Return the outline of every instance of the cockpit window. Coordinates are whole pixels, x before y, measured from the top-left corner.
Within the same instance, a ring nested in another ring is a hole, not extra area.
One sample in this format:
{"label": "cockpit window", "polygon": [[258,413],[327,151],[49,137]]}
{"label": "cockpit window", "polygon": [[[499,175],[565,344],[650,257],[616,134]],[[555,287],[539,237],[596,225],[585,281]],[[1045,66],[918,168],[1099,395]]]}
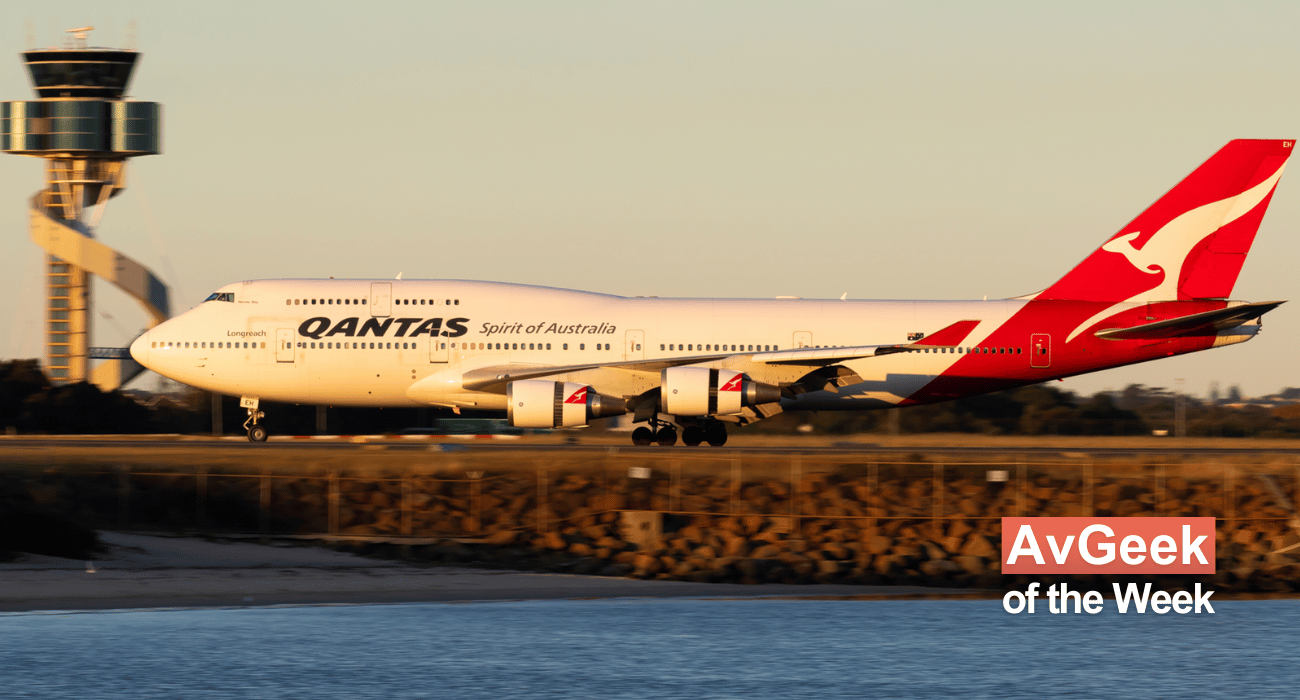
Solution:
{"label": "cockpit window", "polygon": [[234,292],[215,292],[210,295],[203,301],[215,301],[234,302]]}

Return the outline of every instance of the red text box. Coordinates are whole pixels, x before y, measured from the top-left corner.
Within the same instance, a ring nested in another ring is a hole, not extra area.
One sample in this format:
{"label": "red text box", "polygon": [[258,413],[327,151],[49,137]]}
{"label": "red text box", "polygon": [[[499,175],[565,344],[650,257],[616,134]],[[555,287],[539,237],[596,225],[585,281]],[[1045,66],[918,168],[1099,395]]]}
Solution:
{"label": "red text box", "polygon": [[1211,517],[1004,517],[1002,521],[1002,574],[1215,574],[1215,519]]}

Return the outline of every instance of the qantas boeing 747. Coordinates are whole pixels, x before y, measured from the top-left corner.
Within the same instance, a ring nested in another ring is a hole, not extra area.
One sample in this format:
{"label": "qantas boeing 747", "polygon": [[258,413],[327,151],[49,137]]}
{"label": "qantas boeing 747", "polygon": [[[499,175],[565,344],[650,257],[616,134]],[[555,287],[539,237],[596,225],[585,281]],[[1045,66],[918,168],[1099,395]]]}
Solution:
{"label": "qantas boeing 747", "polygon": [[741,426],[786,410],[859,410],[932,403],[1243,342],[1259,332],[1261,315],[1283,303],[1228,300],[1294,143],[1288,140],[1237,140],[1229,143],[1062,278],[1038,294],[996,301],[881,301],[634,298],[505,283],[431,280],[257,280],[227,284],[195,308],[153,328],[133,342],[129,352],[140,364],[178,382],[243,399],[250,441],[268,437],[260,401],[342,406],[419,407],[505,411],[514,427],[571,428],[601,417],[634,414],[634,443],[674,445],[679,425],[687,445],[724,445],[728,424]]}

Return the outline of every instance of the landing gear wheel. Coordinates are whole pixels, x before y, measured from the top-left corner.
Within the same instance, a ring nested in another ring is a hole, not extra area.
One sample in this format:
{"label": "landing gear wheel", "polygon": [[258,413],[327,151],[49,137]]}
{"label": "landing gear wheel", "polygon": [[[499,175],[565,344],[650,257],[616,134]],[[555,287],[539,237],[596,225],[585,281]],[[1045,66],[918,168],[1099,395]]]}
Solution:
{"label": "landing gear wheel", "polygon": [[241,400],[241,404],[247,405],[248,417],[243,426],[248,432],[248,440],[251,442],[266,442],[268,434],[265,427],[259,424],[259,420],[265,417],[265,413],[257,409],[257,399],[250,399],[246,397]]}
{"label": "landing gear wheel", "polygon": [[693,447],[697,446],[703,442],[705,437],[704,430],[696,426],[685,427],[682,433],[682,437],[683,443],[687,446]]}
{"label": "landing gear wheel", "polygon": [[677,440],[677,432],[673,427],[669,426],[660,429],[656,434],[656,442],[661,446],[665,447],[674,445]]}
{"label": "landing gear wheel", "polygon": [[721,423],[715,423],[708,426],[705,432],[705,439],[711,447],[721,447],[726,444],[728,435],[725,426]]}
{"label": "landing gear wheel", "polygon": [[632,441],[634,445],[641,446],[648,446],[654,442],[654,433],[649,427],[637,427],[632,434]]}

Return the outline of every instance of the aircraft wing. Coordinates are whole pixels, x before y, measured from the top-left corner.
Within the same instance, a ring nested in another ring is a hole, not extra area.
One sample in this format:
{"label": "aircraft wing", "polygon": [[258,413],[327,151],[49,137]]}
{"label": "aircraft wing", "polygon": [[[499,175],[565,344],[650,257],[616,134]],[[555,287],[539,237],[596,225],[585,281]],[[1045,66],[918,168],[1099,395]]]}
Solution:
{"label": "aircraft wing", "polygon": [[720,360],[734,356],[734,352],[648,360],[633,360],[610,362],[597,362],[562,366],[522,365],[507,365],[480,368],[466,372],[462,379],[462,385],[465,389],[474,391],[503,392],[506,384],[513,381],[598,369],[614,368],[631,371],[658,372],[665,368]]}
{"label": "aircraft wing", "polygon": [[929,348],[957,347],[981,321],[975,320],[962,320],[908,344],[872,345],[832,348],[808,348],[760,353],[752,355],[752,361],[760,363],[817,366],[834,364],[846,360],[878,356]]}
{"label": "aircraft wing", "polygon": [[462,378],[462,386],[467,390],[500,393],[509,382],[571,373],[595,369],[620,369],[629,371],[658,372],[669,367],[698,364],[742,356],[755,363],[818,366],[834,364],[844,360],[883,355],[925,348],[957,346],[979,323],[978,319],[960,321],[908,344],[876,345],[841,348],[813,348],[755,353],[720,353],[648,360],[631,360],[611,362],[597,362],[560,366],[526,365],[505,365],[480,368],[466,372]]}
{"label": "aircraft wing", "polygon": [[1093,334],[1097,337],[1112,340],[1173,338],[1198,333],[1215,332],[1236,327],[1257,318],[1281,305],[1285,301],[1271,301],[1242,304],[1222,309],[1194,314],[1121,329],[1103,329]]}

